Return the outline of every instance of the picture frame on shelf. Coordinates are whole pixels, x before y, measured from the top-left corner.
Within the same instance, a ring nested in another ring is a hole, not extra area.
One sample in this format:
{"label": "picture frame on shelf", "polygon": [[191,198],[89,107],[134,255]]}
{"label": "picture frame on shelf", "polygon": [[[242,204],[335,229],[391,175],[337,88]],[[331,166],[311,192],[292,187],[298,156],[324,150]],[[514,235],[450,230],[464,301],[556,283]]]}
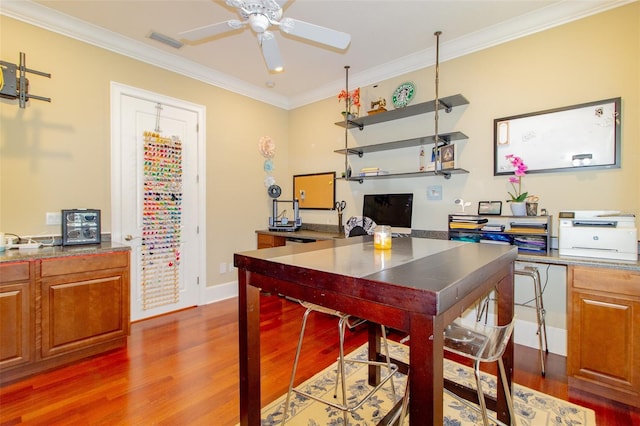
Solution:
{"label": "picture frame on shelf", "polygon": [[480,201],[478,205],[478,215],[501,215],[502,203],[501,201]]}
{"label": "picture frame on shelf", "polygon": [[456,144],[448,144],[442,146],[438,148],[439,154],[440,159],[442,166],[441,170],[448,170],[456,168]]}

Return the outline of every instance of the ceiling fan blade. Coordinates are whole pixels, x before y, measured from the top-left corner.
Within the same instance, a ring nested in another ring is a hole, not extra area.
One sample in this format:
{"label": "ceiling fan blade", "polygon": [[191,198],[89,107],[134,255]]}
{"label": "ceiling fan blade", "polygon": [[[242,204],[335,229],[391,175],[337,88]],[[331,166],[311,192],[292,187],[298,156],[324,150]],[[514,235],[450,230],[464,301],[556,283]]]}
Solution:
{"label": "ceiling fan blade", "polygon": [[191,41],[196,41],[218,35],[238,29],[244,26],[247,23],[237,20],[231,20],[223,22],[203,26],[193,29],[178,33],[183,39]]}
{"label": "ceiling fan blade", "polygon": [[351,38],[350,34],[309,23],[291,18],[285,18],[280,21],[280,29],[286,33],[299,37],[344,50],[350,43]]}
{"label": "ceiling fan blade", "polygon": [[268,68],[270,71],[279,72],[283,70],[283,63],[277,41],[273,33],[269,31],[266,31],[258,35],[259,42],[261,46],[263,56]]}

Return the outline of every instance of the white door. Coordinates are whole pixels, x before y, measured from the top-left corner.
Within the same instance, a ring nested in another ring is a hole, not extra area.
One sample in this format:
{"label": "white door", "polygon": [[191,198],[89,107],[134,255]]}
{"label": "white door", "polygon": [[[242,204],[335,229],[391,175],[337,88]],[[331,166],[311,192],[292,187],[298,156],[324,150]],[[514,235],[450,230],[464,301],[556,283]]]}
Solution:
{"label": "white door", "polygon": [[112,83],[111,93],[112,103],[112,241],[131,245],[131,320],[135,321],[199,304],[199,282],[204,283],[204,227],[202,223],[204,217],[204,190],[198,182],[204,182],[204,107],[118,84]]}

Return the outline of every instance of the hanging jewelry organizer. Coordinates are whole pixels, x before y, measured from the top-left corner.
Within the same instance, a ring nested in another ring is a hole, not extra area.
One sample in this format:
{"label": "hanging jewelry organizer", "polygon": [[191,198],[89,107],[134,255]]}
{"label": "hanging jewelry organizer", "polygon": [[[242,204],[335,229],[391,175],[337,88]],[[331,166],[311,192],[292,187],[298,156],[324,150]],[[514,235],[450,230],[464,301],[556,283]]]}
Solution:
{"label": "hanging jewelry organizer", "polygon": [[178,302],[180,286],[180,261],[182,214],[182,141],[177,137],[162,137],[159,132],[159,116],[162,106],[158,104],[158,114],[155,131],[144,131],[143,212],[142,225],[141,272],[142,306],[144,310]]}

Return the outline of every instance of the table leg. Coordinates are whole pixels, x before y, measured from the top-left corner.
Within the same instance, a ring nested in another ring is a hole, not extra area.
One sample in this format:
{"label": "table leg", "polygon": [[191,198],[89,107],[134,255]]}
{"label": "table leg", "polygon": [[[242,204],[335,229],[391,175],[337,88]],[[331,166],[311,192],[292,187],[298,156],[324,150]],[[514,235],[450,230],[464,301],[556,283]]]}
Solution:
{"label": "table leg", "polygon": [[261,402],[260,371],[260,290],[255,287],[248,285],[248,278],[249,272],[239,269],[238,273],[239,285],[239,355],[240,383],[240,425],[245,426],[260,426]]}
{"label": "table leg", "polygon": [[410,379],[410,401],[409,405],[410,425],[443,425],[443,329],[444,325],[442,317],[434,317],[417,314],[411,314],[411,324],[410,328],[411,342],[409,375]]}
{"label": "table leg", "polygon": [[[514,291],[513,268],[512,262],[509,272],[498,284],[498,325],[504,325],[513,320],[514,312]],[[500,374],[497,374],[497,407],[496,411],[498,419],[506,424],[511,424],[509,411]],[[514,353],[513,332],[503,355],[503,361],[510,390],[511,389],[513,372],[514,358]]]}

